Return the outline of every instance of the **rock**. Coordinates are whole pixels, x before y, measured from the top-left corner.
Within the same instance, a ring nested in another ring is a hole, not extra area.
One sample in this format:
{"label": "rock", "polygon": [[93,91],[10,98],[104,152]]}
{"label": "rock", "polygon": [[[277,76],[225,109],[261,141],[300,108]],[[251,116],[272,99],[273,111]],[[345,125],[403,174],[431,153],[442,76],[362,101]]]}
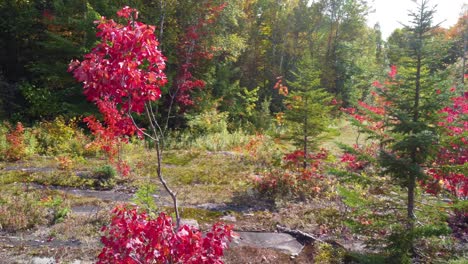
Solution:
{"label": "rock", "polygon": [[197,228],[198,229],[199,229],[199,225],[197,221],[198,220],[192,219],[180,219],[180,224],[181,226],[186,225]]}
{"label": "rock", "polygon": [[246,246],[260,248],[266,248],[277,249],[286,253],[290,255],[297,256],[302,250],[304,246],[298,242],[295,238],[288,234],[283,233],[261,232],[236,232],[239,236],[239,238],[235,238],[231,244],[233,246]]}
{"label": "rock", "polygon": [[235,222],[237,221],[235,216],[229,215],[228,215],[221,217],[220,220],[230,222]]}
{"label": "rock", "polygon": [[56,264],[56,262],[54,258],[48,258],[44,257],[44,258],[39,257],[35,257],[31,259],[30,264]]}
{"label": "rock", "polygon": [[75,260],[70,263],[72,264],[90,264],[95,263],[91,261],[77,260]]}

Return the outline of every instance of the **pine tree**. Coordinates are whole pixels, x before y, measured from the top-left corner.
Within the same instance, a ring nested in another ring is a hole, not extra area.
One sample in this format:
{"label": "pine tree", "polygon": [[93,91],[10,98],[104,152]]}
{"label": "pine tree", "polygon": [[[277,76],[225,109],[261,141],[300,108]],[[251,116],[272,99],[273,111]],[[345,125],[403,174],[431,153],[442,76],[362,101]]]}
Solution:
{"label": "pine tree", "polygon": [[320,72],[314,66],[311,58],[306,55],[298,64],[298,69],[292,74],[295,80],[288,82],[291,90],[286,100],[287,109],[285,112],[285,119],[289,129],[290,136],[294,141],[297,146],[303,148],[304,156],[303,166],[305,170],[308,164],[307,160],[309,152],[317,147],[318,143],[322,137],[329,129],[329,125],[331,121],[330,113],[332,109],[331,102],[333,97],[323,89],[320,88]]}
{"label": "pine tree", "polygon": [[425,79],[428,74],[428,67],[426,57],[430,56],[426,51],[426,43],[433,28],[432,20],[435,9],[429,7],[428,0],[420,0],[416,12],[409,12],[412,19],[411,24],[405,28],[409,35],[408,64],[403,67],[406,72],[399,77],[405,76],[404,81],[396,78],[394,86],[381,90],[382,94],[390,103],[386,110],[389,117],[385,125],[386,130],[389,131],[390,139],[383,142],[383,148],[380,154],[380,163],[385,172],[393,176],[407,191],[407,218],[406,229],[398,247],[404,252],[399,252],[402,262],[408,261],[409,254],[415,256],[414,244],[415,236],[415,197],[417,180],[425,178],[424,167],[434,152],[437,140],[437,132],[435,127],[437,109],[440,109],[440,102],[435,101],[434,88]]}

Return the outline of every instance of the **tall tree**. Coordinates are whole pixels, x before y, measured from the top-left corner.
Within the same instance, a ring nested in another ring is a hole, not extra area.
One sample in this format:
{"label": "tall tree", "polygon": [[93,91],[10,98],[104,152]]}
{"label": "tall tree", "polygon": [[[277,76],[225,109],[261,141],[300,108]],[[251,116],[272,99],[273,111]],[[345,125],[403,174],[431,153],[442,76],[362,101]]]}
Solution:
{"label": "tall tree", "polygon": [[322,86],[332,93],[342,98],[345,105],[349,104],[349,99],[345,90],[345,83],[351,76],[349,69],[352,63],[352,59],[347,56],[350,54],[348,45],[358,39],[360,35],[363,35],[362,30],[366,29],[365,20],[365,16],[367,13],[367,1],[363,0],[326,0],[327,7],[326,12],[328,28],[326,32],[327,36],[326,51],[323,58],[323,66],[321,80]]}
{"label": "tall tree", "polygon": [[[435,128],[437,109],[440,109],[440,102],[435,101],[434,89],[429,83],[423,82],[424,76],[428,74],[426,58],[431,55],[427,53],[427,42],[434,27],[432,23],[435,8],[430,8],[428,0],[421,0],[418,4],[417,10],[410,12],[411,24],[405,27],[405,31],[408,32],[408,64],[406,68],[407,73],[400,75],[406,77],[400,83],[398,78],[393,80],[399,85],[381,90],[383,95],[390,103],[386,110],[389,118],[385,125],[386,129],[390,132],[390,140],[384,141],[384,146],[380,155],[380,162],[386,173],[395,177],[407,190],[407,216],[406,231],[399,242],[399,247],[404,252],[399,252],[401,263],[409,261],[408,256],[415,256],[414,244],[415,234],[415,207],[416,181],[425,177],[424,166],[433,152],[437,141],[437,132]],[[395,71],[389,75],[393,78],[397,77]]]}

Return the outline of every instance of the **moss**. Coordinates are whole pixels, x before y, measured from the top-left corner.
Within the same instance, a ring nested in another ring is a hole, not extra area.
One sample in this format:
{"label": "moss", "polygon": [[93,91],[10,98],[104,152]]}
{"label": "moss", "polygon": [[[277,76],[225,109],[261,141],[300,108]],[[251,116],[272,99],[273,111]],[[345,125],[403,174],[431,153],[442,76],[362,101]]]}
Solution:
{"label": "moss", "polygon": [[[196,208],[181,207],[180,206],[179,211],[181,218],[188,219],[193,219],[197,220],[200,224],[205,223],[211,223],[219,221],[219,218],[223,216],[222,212]],[[163,209],[166,213],[173,215],[174,211],[172,207],[164,207]]]}
{"label": "moss", "polygon": [[75,187],[97,189],[111,189],[115,185],[115,181],[113,179],[109,180],[102,180],[101,178],[85,177],[87,176],[81,177],[70,171],[55,171],[51,172],[38,172],[31,174],[30,181],[38,184],[45,185],[57,186],[70,187]]}
{"label": "moss", "polygon": [[16,171],[12,171],[2,172],[0,175],[0,184],[5,185],[6,185],[17,182],[23,182],[28,181],[29,173],[24,171],[18,171],[14,170]]}
{"label": "moss", "polygon": [[188,164],[193,160],[199,156],[200,154],[199,152],[189,151],[185,152],[167,152],[164,154],[164,158],[163,160],[164,164],[175,165],[180,166],[184,166]]}
{"label": "moss", "polygon": [[[322,243],[318,243],[314,245],[316,252],[314,259],[315,264],[316,263],[325,263],[330,264],[339,263],[343,263],[343,259],[345,258],[345,254],[346,252],[342,249],[340,248],[336,248],[329,244]],[[381,262],[373,262],[376,263],[383,263]]]}
{"label": "moss", "polygon": [[189,163],[183,166],[171,167],[167,167],[163,168],[163,173],[171,180],[172,184],[182,185],[205,184],[211,184],[224,185],[231,184],[235,181],[240,181],[246,178],[250,167],[241,162],[237,157],[225,155],[221,153],[206,153],[208,154],[198,155]]}

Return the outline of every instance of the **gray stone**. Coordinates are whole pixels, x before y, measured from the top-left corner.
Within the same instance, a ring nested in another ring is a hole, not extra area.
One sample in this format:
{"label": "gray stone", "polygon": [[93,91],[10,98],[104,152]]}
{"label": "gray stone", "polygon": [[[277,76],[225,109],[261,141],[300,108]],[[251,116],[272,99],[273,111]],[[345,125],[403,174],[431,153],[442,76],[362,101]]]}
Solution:
{"label": "gray stone", "polygon": [[70,263],[72,264],[92,264],[95,262],[89,261],[79,260],[75,260]]}
{"label": "gray stone", "polygon": [[44,258],[39,257],[35,257],[31,259],[30,264],[56,264],[56,262],[54,258],[48,258],[44,257]]}
{"label": "gray stone", "polygon": [[236,222],[237,220],[235,216],[229,215],[228,215],[221,217],[220,220],[228,222]]}
{"label": "gray stone", "polygon": [[199,229],[199,225],[197,221],[198,220],[192,219],[180,219],[180,224],[181,226],[186,225],[197,228],[198,229]]}
{"label": "gray stone", "polygon": [[236,232],[239,236],[239,238],[234,239],[231,245],[234,246],[246,246],[260,248],[267,248],[276,249],[288,254],[296,256],[301,252],[304,246],[298,242],[295,238],[288,234],[283,233],[263,232]]}

